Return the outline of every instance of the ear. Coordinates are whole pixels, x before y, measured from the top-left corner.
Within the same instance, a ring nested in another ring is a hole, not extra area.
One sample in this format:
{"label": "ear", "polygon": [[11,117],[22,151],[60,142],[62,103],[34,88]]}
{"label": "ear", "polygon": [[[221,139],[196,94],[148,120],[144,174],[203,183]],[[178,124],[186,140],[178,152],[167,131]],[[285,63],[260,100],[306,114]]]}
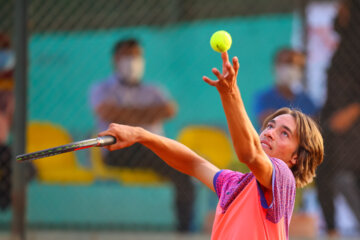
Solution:
{"label": "ear", "polygon": [[292,158],[291,158],[290,162],[292,166],[296,165],[298,159],[298,155],[297,154],[293,154]]}

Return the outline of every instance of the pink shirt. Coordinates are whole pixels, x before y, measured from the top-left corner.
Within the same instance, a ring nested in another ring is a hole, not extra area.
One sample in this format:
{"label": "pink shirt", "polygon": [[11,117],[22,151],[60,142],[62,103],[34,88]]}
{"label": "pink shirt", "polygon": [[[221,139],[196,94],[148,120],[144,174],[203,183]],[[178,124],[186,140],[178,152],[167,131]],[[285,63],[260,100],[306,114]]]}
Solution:
{"label": "pink shirt", "polygon": [[223,240],[234,239],[268,239],[275,240],[288,239],[288,229],[294,205],[296,188],[294,176],[286,164],[281,160],[274,158],[269,158],[273,164],[272,185],[272,193],[273,195],[272,202],[268,204],[261,188],[255,177],[252,173],[243,173],[227,170],[219,171],[214,178],[214,187],[219,198],[212,233],[212,239],[219,239]]}

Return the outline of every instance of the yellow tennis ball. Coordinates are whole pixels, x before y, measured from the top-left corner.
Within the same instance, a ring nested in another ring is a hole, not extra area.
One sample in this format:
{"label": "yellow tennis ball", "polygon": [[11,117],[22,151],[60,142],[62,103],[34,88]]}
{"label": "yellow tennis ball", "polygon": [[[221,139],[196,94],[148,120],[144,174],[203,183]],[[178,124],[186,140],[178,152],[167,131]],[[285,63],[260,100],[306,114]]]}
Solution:
{"label": "yellow tennis ball", "polygon": [[230,34],[227,32],[223,30],[221,30],[216,32],[211,36],[210,43],[210,44],[214,51],[221,52],[221,53],[226,51],[230,49],[232,43],[232,39]]}

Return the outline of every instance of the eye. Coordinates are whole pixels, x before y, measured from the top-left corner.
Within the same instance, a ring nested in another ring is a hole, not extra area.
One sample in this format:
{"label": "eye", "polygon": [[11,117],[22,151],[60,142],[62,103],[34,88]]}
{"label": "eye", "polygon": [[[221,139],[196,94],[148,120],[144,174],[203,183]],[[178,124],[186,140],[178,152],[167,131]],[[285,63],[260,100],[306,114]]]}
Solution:
{"label": "eye", "polygon": [[289,137],[289,135],[286,131],[282,131],[281,134],[287,137]]}
{"label": "eye", "polygon": [[269,123],[268,122],[267,128],[269,129],[273,128],[273,124]]}

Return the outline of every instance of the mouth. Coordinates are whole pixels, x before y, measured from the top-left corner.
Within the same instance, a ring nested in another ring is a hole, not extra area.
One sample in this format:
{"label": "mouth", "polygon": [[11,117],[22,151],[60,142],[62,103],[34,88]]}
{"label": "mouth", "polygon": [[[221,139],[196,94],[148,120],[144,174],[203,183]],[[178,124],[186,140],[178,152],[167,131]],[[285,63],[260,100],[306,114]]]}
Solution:
{"label": "mouth", "polygon": [[261,144],[263,148],[269,148],[267,149],[272,150],[272,148],[270,144],[270,143],[265,140],[261,140]]}

